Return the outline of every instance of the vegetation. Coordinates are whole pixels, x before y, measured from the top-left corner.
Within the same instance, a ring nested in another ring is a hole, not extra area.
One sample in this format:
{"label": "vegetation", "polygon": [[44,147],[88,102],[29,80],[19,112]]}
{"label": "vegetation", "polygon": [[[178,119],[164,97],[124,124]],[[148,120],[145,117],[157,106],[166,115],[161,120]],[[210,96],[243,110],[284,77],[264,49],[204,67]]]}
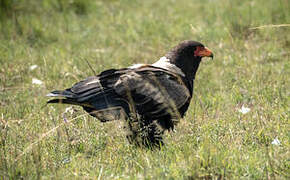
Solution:
{"label": "vegetation", "polygon": [[[264,25],[290,24],[290,5],[288,0],[269,1],[259,0],[254,1],[210,0],[191,1],[187,0],[141,1],[117,0],[90,1],[74,0],[25,0],[0,0],[0,163],[0,179],[28,179],[50,178],[63,179],[72,178],[101,179],[234,179],[289,179],[290,166],[289,141],[289,119],[290,27],[268,27],[257,29],[249,28]],[[215,53],[215,60],[203,60],[196,78],[194,97],[187,115],[178,126],[176,132],[166,135],[166,145],[160,150],[150,150],[138,148],[129,144],[123,136],[121,122],[102,123],[90,117],[77,107],[65,109],[69,106],[45,106],[47,93],[54,89],[63,89],[84,78],[93,74],[86,61],[90,62],[96,72],[111,68],[125,67],[136,62],[150,63],[154,62],[173,46],[184,39],[200,40]]]}

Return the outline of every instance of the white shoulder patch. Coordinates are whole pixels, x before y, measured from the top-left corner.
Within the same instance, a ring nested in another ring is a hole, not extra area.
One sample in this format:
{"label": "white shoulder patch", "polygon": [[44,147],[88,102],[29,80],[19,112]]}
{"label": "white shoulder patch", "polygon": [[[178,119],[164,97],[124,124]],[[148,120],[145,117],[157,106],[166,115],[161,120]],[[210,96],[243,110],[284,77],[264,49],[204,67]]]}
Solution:
{"label": "white shoulder patch", "polygon": [[170,62],[170,60],[164,56],[162,57],[156,62],[152,64],[152,66],[159,67],[167,70],[178,74],[182,76],[186,76],[185,75],[180,68]]}
{"label": "white shoulder patch", "polygon": [[[186,76],[185,75],[180,68],[170,62],[170,60],[164,56],[162,57],[156,62],[152,64],[152,66],[162,68],[167,70],[173,72],[182,76]],[[127,67],[130,69],[134,69],[139,68],[143,66],[146,66],[146,64],[134,64],[134,65]]]}
{"label": "white shoulder patch", "polygon": [[146,64],[134,64],[134,65],[127,67],[130,69],[134,69],[139,68],[145,65]]}

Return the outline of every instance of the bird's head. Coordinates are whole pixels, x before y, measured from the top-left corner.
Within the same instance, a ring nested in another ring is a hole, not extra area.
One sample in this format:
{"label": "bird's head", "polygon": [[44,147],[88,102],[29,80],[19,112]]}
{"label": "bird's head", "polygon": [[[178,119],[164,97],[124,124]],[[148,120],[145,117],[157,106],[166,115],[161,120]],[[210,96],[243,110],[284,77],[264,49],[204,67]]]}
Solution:
{"label": "bird's head", "polygon": [[203,57],[211,57],[213,60],[213,53],[206,47],[201,43],[200,42],[187,40],[188,41],[184,41],[179,44],[166,54],[166,58],[170,60],[170,62],[180,68],[187,77],[194,79],[196,72],[201,61]]}

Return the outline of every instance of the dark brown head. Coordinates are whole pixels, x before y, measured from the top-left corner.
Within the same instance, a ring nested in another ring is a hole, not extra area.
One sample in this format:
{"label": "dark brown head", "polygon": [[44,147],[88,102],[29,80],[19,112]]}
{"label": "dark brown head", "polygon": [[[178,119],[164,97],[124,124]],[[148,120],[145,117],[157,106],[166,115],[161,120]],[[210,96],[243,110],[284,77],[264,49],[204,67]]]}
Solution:
{"label": "dark brown head", "polygon": [[194,79],[199,65],[203,57],[209,57],[213,58],[213,53],[206,47],[201,43],[199,42],[187,40],[188,41],[184,41],[179,44],[166,54],[166,57],[171,60],[169,61],[173,64],[174,64],[181,69],[186,76],[190,79]]}

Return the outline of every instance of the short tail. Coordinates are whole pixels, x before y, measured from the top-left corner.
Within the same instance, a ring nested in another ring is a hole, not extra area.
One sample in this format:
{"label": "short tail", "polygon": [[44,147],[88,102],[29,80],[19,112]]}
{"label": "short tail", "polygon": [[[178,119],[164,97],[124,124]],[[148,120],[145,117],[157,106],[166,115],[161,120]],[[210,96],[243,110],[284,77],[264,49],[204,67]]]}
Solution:
{"label": "short tail", "polygon": [[77,105],[85,107],[93,107],[90,105],[85,103],[77,102],[76,99],[76,95],[68,90],[61,91],[57,90],[55,91],[53,91],[45,96],[50,97],[60,97],[58,98],[49,100],[48,102],[47,100],[47,104],[55,103],[62,104],[66,104]]}

